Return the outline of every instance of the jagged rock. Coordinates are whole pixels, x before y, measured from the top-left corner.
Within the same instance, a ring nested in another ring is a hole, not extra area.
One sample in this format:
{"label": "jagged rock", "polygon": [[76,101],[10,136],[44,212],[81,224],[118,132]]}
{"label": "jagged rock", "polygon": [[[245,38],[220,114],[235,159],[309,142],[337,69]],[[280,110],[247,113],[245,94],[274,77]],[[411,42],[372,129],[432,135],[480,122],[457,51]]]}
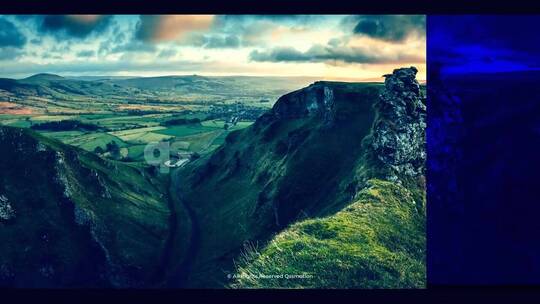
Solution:
{"label": "jagged rock", "polygon": [[421,93],[419,84],[416,79],[417,70],[415,67],[395,69],[392,74],[385,75],[385,88],[381,94],[379,101],[376,105],[379,112],[379,117],[374,126],[372,146],[379,160],[388,165],[392,173],[387,179],[398,180],[397,175],[416,176],[424,174],[426,157],[425,146],[426,113],[425,98]]}

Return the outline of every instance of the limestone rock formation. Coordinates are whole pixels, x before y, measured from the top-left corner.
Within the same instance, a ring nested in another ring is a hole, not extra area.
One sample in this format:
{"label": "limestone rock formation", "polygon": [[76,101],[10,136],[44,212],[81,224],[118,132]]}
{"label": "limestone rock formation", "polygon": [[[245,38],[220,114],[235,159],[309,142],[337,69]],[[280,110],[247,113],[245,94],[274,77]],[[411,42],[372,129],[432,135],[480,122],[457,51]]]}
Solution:
{"label": "limestone rock formation", "polygon": [[426,112],[425,97],[421,94],[420,86],[416,78],[417,71],[416,67],[395,69],[392,74],[385,75],[385,87],[376,106],[380,115],[374,125],[372,147],[379,160],[390,167],[392,173],[387,179],[398,180],[399,175],[412,176],[417,176],[425,174],[425,162],[426,158],[425,145]]}

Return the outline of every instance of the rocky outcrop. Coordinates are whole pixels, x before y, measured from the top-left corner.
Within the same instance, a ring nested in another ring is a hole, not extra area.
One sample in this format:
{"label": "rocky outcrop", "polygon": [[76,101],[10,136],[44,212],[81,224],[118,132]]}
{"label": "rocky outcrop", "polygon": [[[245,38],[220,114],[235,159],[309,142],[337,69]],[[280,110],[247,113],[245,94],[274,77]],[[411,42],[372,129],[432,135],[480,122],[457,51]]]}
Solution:
{"label": "rocky outcrop", "polygon": [[277,101],[272,111],[273,115],[278,118],[290,119],[307,117],[312,116],[320,116],[326,125],[331,125],[335,116],[335,101],[333,88],[331,83],[320,81],[318,81],[306,88],[284,95]]}
{"label": "rocky outcrop", "polygon": [[420,86],[416,78],[417,71],[416,67],[395,69],[392,74],[385,75],[385,86],[376,105],[379,117],[374,124],[372,146],[375,154],[380,161],[389,167],[391,174],[386,178],[396,181],[402,176],[417,176],[425,174],[425,166],[426,156],[425,143],[426,113],[425,96],[421,93]]}

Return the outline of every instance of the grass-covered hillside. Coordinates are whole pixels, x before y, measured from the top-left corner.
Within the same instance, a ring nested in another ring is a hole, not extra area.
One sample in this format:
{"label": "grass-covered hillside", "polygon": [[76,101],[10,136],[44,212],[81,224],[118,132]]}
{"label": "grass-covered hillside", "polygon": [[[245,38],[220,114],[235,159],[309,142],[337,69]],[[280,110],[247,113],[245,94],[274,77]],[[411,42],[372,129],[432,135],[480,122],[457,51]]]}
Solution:
{"label": "grass-covered hillside", "polygon": [[[198,221],[193,229],[199,231],[191,246],[193,254],[185,286],[190,287],[330,287],[336,288],[349,287],[369,288],[380,287],[421,287],[425,285],[425,246],[424,213],[425,207],[424,150],[425,104],[419,84],[415,79],[416,68],[404,68],[387,75],[386,83],[357,83],[317,82],[308,87],[282,96],[269,111],[248,128],[228,134],[224,145],[211,154],[194,161],[175,173],[178,179],[171,186],[182,193],[182,200]],[[313,279],[284,282],[280,280],[255,280],[241,273],[268,275],[299,275],[295,271],[312,273]],[[246,244],[257,244],[262,248],[260,255],[245,249]],[[239,270],[232,261],[245,261]],[[236,275],[240,277],[236,283],[229,280]],[[283,233],[272,239],[279,231]]]}
{"label": "grass-covered hillside", "polygon": [[163,272],[164,254],[170,234],[171,217],[167,197],[167,182],[148,168],[142,168],[100,158],[96,155],[42,136],[30,130],[10,127],[0,127],[0,241],[0,285],[26,287],[126,287],[151,286],[159,283],[167,274]]}
{"label": "grass-covered hillside", "polygon": [[238,268],[232,279],[231,287],[236,288],[423,288],[426,283],[425,213],[419,212],[412,195],[407,189],[395,183],[378,180],[370,180],[367,187],[360,192],[356,201],[343,210],[332,216],[301,221],[291,226],[277,235],[262,250],[253,246],[247,246],[238,262]]}
{"label": "grass-covered hillside", "polygon": [[369,135],[375,116],[373,105],[383,87],[381,84],[354,84],[319,82],[310,87],[282,96],[272,110],[258,119],[251,127],[230,133],[224,144],[212,154],[189,164],[178,173],[178,191],[182,192],[185,202],[192,207],[199,220],[200,236],[197,255],[194,259],[188,286],[222,286],[228,282],[225,273],[233,270],[233,261],[245,241],[263,240],[292,223],[303,218],[330,214],[340,210],[355,194],[354,178],[356,165],[363,152],[363,139]]}

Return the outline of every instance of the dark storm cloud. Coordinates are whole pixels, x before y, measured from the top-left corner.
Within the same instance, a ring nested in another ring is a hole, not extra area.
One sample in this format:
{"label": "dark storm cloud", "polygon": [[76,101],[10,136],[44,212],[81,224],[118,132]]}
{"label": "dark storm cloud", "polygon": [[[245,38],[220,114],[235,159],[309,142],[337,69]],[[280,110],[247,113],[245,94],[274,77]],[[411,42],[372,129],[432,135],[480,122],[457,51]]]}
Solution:
{"label": "dark storm cloud", "polygon": [[26,44],[27,39],[18,29],[13,23],[3,18],[0,18],[0,48],[6,47],[21,48]]}
{"label": "dark storm cloud", "polygon": [[357,63],[376,64],[374,63],[409,62],[425,62],[420,56],[416,57],[405,55],[398,55],[390,57],[368,52],[362,49],[353,47],[331,46],[315,45],[305,52],[302,52],[290,47],[275,48],[268,51],[252,51],[249,58],[254,61],[281,62],[331,62]]}
{"label": "dark storm cloud", "polygon": [[405,40],[410,34],[415,33],[425,36],[426,26],[426,21],[425,16],[421,15],[365,15],[363,16],[355,16],[356,21],[356,25],[354,26],[353,33],[359,35],[365,35],[373,38],[387,41],[398,42]]}
{"label": "dark storm cloud", "polygon": [[58,37],[85,38],[94,33],[101,33],[111,24],[112,16],[90,16],[78,15],[74,16],[62,15],[47,15],[45,16],[41,16],[35,17],[40,19],[38,30],[44,33],[48,33]]}

